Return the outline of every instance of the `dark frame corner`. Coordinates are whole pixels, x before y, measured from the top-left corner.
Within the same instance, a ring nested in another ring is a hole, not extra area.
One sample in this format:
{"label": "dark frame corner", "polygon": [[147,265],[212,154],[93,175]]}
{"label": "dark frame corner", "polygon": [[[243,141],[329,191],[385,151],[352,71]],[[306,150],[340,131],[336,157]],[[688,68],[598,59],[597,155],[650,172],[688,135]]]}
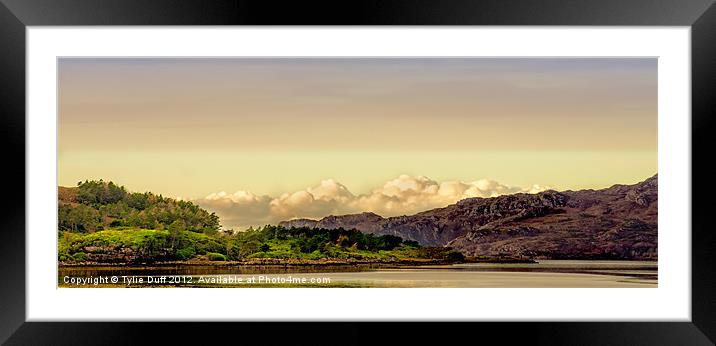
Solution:
{"label": "dark frame corner", "polygon": [[[605,0],[601,1],[581,0],[564,1],[556,0],[458,0],[447,2],[423,0],[372,0],[345,2],[314,0],[276,4],[270,1],[238,0],[203,1],[135,0],[0,0],[0,97],[1,145],[13,168],[5,171],[12,194],[0,200],[3,215],[0,233],[0,265],[3,280],[0,286],[0,342],[13,344],[128,344],[141,335],[143,342],[181,338],[182,342],[214,340],[220,334],[231,334],[246,330],[238,340],[265,342],[270,333],[257,333],[256,325],[227,326],[227,324],[191,323],[191,336],[174,332],[185,326],[166,323],[46,323],[26,322],[25,305],[25,174],[25,26],[65,25],[592,25],[691,26],[692,88],[692,186],[706,186],[715,172],[709,165],[711,136],[716,108],[713,101],[716,84],[716,7],[713,0]],[[494,334],[509,342],[518,341],[559,345],[644,344],[708,345],[716,342],[716,258],[713,250],[716,237],[707,223],[709,214],[708,189],[692,189],[692,322],[564,323],[509,323],[433,324],[429,334],[444,336],[462,332]],[[272,325],[265,331],[293,329],[303,336],[324,335],[327,329],[351,343],[357,342],[362,330],[370,330],[370,335],[395,335],[391,338],[406,343],[410,337],[402,323],[361,326],[343,323],[334,325]]]}

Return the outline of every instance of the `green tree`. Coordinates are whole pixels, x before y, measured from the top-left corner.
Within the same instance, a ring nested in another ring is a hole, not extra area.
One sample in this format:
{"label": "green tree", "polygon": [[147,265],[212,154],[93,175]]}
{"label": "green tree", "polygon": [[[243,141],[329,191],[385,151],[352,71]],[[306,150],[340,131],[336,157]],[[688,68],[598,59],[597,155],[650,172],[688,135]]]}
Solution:
{"label": "green tree", "polygon": [[92,232],[103,229],[102,216],[96,209],[83,205],[78,205],[74,206],[67,204],[60,204],[58,210],[58,228],[61,230],[66,230],[76,232]]}
{"label": "green tree", "polygon": [[180,233],[186,229],[186,227],[185,223],[181,220],[176,220],[170,224],[167,228],[169,232],[170,242],[170,247],[171,249],[175,249]]}

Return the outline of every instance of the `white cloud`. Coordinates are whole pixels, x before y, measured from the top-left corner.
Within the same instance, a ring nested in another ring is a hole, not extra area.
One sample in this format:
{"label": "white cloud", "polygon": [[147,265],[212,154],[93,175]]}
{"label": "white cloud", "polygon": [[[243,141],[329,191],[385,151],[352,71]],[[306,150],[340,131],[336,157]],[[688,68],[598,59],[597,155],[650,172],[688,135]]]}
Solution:
{"label": "white cloud", "polygon": [[402,175],[365,194],[355,195],[349,191],[347,187],[332,179],[323,180],[319,184],[300,191],[282,194],[278,197],[260,196],[247,191],[238,191],[232,194],[224,192],[213,193],[195,202],[220,216],[223,225],[227,228],[243,229],[249,226],[258,226],[266,224],[275,224],[281,221],[296,218],[320,218],[330,215],[338,215],[370,211],[386,217],[411,214],[452,204],[462,199],[473,197],[491,197],[519,192],[536,193],[550,188],[545,186],[535,185],[525,188],[508,186],[489,179],[483,179],[471,182],[451,181],[438,182],[423,176],[414,177],[406,175]]}

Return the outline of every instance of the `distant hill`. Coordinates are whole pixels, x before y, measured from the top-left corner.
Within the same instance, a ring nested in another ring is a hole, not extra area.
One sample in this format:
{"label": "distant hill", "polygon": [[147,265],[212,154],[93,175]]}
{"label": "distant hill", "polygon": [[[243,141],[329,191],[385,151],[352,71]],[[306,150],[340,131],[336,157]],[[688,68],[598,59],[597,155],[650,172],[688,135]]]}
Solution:
{"label": "distant hill", "polygon": [[150,229],[166,229],[172,226],[185,230],[196,232],[216,232],[220,227],[218,216],[203,209],[192,202],[172,199],[148,192],[129,192],[123,187],[110,182],[101,180],[80,182],[77,187],[58,187],[58,229],[62,231],[79,232],[83,233],[118,227],[132,227]]}
{"label": "distant hill", "polygon": [[367,233],[393,235],[416,241],[424,245],[442,245],[451,247],[469,256],[500,256],[563,259],[657,259],[657,225],[658,183],[656,175],[644,181],[633,185],[615,185],[607,189],[570,191],[547,191],[535,194],[517,194],[488,198],[469,198],[444,208],[434,209],[413,215],[386,218],[370,213],[326,217],[320,220],[300,219],[281,222],[283,227],[311,227],[327,229],[343,228],[348,229],[353,228]]}

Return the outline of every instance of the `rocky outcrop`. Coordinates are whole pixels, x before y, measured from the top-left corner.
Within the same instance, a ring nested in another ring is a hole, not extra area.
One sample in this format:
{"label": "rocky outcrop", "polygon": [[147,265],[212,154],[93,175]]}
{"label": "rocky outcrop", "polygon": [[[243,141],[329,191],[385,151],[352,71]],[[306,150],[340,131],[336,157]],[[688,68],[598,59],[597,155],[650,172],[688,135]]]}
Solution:
{"label": "rocky outcrop", "polygon": [[384,218],[372,213],[326,217],[320,220],[301,219],[281,222],[284,227],[305,227],[358,229],[363,232],[377,234],[390,234],[417,241],[425,245],[446,245],[461,251],[468,256],[499,256],[566,259],[657,259],[657,224],[658,184],[656,175],[636,185],[616,185],[605,189],[556,192],[548,191],[536,194],[518,194],[489,198],[469,198],[449,206],[408,216]]}
{"label": "rocky outcrop", "polygon": [[307,227],[312,228],[335,229],[339,228],[350,229],[357,229],[364,232],[371,233],[379,233],[380,229],[380,224],[386,219],[374,213],[367,212],[359,214],[353,214],[338,216],[329,216],[320,220],[304,219],[297,219],[281,222],[280,225],[288,228],[293,227]]}

